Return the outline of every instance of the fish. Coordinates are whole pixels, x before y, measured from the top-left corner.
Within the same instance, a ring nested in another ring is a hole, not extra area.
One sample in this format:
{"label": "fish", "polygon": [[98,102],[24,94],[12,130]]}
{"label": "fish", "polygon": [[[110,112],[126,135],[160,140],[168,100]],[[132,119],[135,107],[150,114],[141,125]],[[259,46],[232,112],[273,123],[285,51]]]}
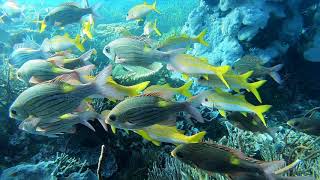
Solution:
{"label": "fish", "polygon": [[92,56],[98,53],[97,52],[95,49],[91,49],[89,50],[80,56],[75,58],[72,58],[67,56],[63,54],[59,55],[59,54],[49,58],[46,60],[60,67],[66,68],[69,69],[74,69],[78,67],[87,65],[91,65],[91,63],[89,61]]}
{"label": "fish", "polygon": [[41,25],[40,29],[40,33],[44,32],[48,25],[49,26],[54,26],[63,27],[69,24],[80,22],[81,18],[86,15],[93,14],[95,14],[96,10],[100,7],[100,3],[92,7],[81,8],[80,6],[75,3],[64,3],[52,9],[45,17],[43,21],[40,21]]}
{"label": "fish", "polygon": [[147,22],[144,27],[144,31],[143,35],[149,37],[151,36],[154,31],[158,36],[161,36],[162,34],[157,27],[157,19],[153,22]]}
{"label": "fish", "polygon": [[93,24],[90,23],[90,21],[85,21],[84,23],[83,21],[82,28],[82,34],[84,34],[87,38],[92,39],[93,39],[92,30]]}
{"label": "fish", "polygon": [[179,72],[186,75],[214,75],[218,76],[220,80],[224,83],[227,88],[231,88],[230,87],[226,80],[225,80],[223,75],[227,73],[230,69],[230,65],[229,67],[228,65],[216,67],[209,64],[207,59],[198,58],[194,56],[187,54],[178,54],[170,58],[170,60],[167,64],[168,69],[171,70]]}
{"label": "fish", "polygon": [[313,113],[312,115],[308,117],[304,116],[305,117],[294,118],[288,121],[287,124],[291,127],[301,132],[305,133],[309,135],[320,136],[320,118],[319,113]]}
{"label": "fish", "polygon": [[51,137],[58,137],[57,135],[63,134],[66,133],[75,133],[75,125],[78,124],[82,124],[86,126],[93,131],[95,131],[94,127],[87,121],[92,120],[98,119],[104,128],[106,128],[106,126],[101,118],[101,115],[95,112],[91,111],[85,111],[83,112],[76,112],[63,115],[57,118],[50,119],[50,120],[46,119],[36,118],[29,118],[25,120],[20,123],[19,128],[20,129],[32,134],[41,135]]}
{"label": "fish", "polygon": [[248,174],[261,175],[265,179],[271,180],[274,179],[274,169],[286,165],[284,160],[267,162],[258,160],[248,157],[241,152],[223,145],[218,144],[214,143],[205,143],[203,142],[201,143],[181,144],[174,149],[171,153],[172,156],[191,166],[204,170],[211,173],[221,173],[235,176],[238,174]]}
{"label": "fish", "polygon": [[187,49],[191,48],[192,44],[197,43],[199,43],[206,47],[209,46],[208,42],[205,41],[204,38],[207,32],[207,30],[203,30],[200,34],[195,37],[191,37],[186,34],[181,34],[183,35],[177,36],[175,35],[168,38],[163,41],[160,41],[158,44],[156,48],[161,51],[170,51],[176,49],[184,48]]}
{"label": "fish", "polygon": [[18,79],[27,83],[33,84],[37,84],[54,79],[59,76],[63,74],[70,74],[74,73],[81,81],[85,83],[87,78],[85,77],[90,76],[91,71],[96,67],[94,65],[90,65],[86,66],[73,70],[60,67],[48,61],[40,60],[30,60],[22,65],[17,71],[17,75]]}
{"label": "fish", "polygon": [[75,111],[80,105],[83,100],[89,96],[102,97],[108,96],[108,90],[105,88],[108,88],[105,82],[106,78],[111,75],[112,68],[111,64],[100,72],[94,81],[86,84],[74,85],[69,84],[62,81],[56,80],[51,81],[46,83],[42,83],[31,87],[22,92],[16,99],[12,104],[9,110],[9,114],[11,118],[19,120],[23,120],[30,117],[39,118],[48,118],[48,119],[61,116],[65,114],[71,113]]}
{"label": "fish", "polygon": [[241,112],[245,114],[248,113],[253,113],[257,115],[265,126],[267,126],[263,113],[267,112],[272,106],[270,105],[262,105],[256,106],[248,102],[243,95],[233,95],[227,92],[223,92],[222,90],[217,89],[213,92],[214,91],[205,91],[201,93],[197,96],[197,101],[202,101],[202,105],[208,107],[213,107],[217,108],[220,114],[224,117],[226,117],[226,112],[224,111],[232,111]]}
{"label": "fish", "polygon": [[149,42],[143,39],[139,39],[134,37],[126,37],[124,38],[120,38],[113,41],[108,44],[104,47],[103,52],[108,58],[118,64],[127,65],[147,67],[151,65],[152,63],[157,62],[167,62],[177,54],[183,53],[185,50],[176,50],[168,52],[162,52],[151,48]]}
{"label": "fish", "polygon": [[147,15],[153,11],[159,14],[160,14],[160,11],[156,9],[156,3],[157,5],[156,0],[152,5],[145,2],[142,4],[137,5],[130,9],[127,14],[126,19],[127,21],[132,20],[136,20],[140,21],[145,19]]}
{"label": "fish", "polygon": [[254,133],[258,132],[259,133],[266,133],[270,135],[273,139],[276,139],[272,130],[268,128],[264,125],[256,114],[249,113],[246,115],[244,115],[240,112],[230,112],[232,113],[227,113],[227,117],[228,121],[238,128],[247,131],[249,131]]}
{"label": "fish", "polygon": [[153,85],[146,88],[143,92],[147,94],[154,93],[160,93],[164,96],[168,98],[172,98],[173,96],[177,94],[181,94],[188,98],[192,97],[192,95],[189,89],[192,86],[193,82],[191,81],[188,82],[183,85],[183,86],[176,88],[171,87],[169,84],[159,85]]}
{"label": "fish", "polygon": [[35,49],[22,47],[20,48],[14,48],[14,51],[10,54],[9,61],[10,64],[17,68],[21,67],[24,63],[30,60],[37,59],[42,59],[44,60],[51,56],[47,53],[39,49]]}
{"label": "fish", "polygon": [[73,47],[76,47],[79,51],[83,52],[86,50],[81,42],[80,35],[78,35],[74,38],[76,39],[72,39],[68,33],[67,33],[62,36],[60,35],[55,36],[50,39],[46,38],[43,42],[40,48],[42,51],[47,52],[58,52],[67,50]]}
{"label": "fish", "polygon": [[161,97],[157,94],[145,94],[140,96],[130,97],[122,101],[118,104],[109,112],[105,113],[105,122],[110,125],[114,128],[118,128],[122,129],[133,130],[139,129],[150,126],[155,124],[170,125],[175,125],[177,113],[183,111],[188,113],[195,118],[198,122],[204,122],[202,117],[200,113],[197,109],[192,106],[192,102],[187,101],[185,102],[175,102],[167,100]]}
{"label": "fish", "polygon": [[277,82],[278,84],[282,84],[283,82],[279,73],[278,72],[282,69],[284,65],[283,64],[279,64],[275,66],[271,67],[264,67],[262,61],[262,60],[257,57],[249,55],[246,55],[239,60],[234,63],[233,68],[236,73],[241,74],[252,70],[253,72],[252,77],[259,78],[263,77],[267,75],[271,76],[273,80]]}
{"label": "fish", "polygon": [[[260,95],[257,89],[259,88],[267,82],[266,80],[261,80],[256,82],[250,83],[249,84],[248,79],[253,73],[253,71],[247,71],[249,72],[239,75],[238,75],[231,73],[227,73],[223,75],[226,81],[230,86],[230,89],[234,90],[239,93],[240,89],[245,89],[248,91],[253,93],[257,100],[262,104],[262,100]],[[198,79],[198,83],[204,86],[206,86],[210,87],[214,89],[216,88],[223,89],[225,88],[225,86],[217,76],[213,75],[210,75],[206,76],[202,76]]]}
{"label": "fish", "polygon": [[2,11],[9,17],[14,18],[20,17],[23,14],[24,8],[19,5],[16,1],[8,0],[6,0],[1,6]]}
{"label": "fish", "polygon": [[133,131],[138,134],[148,141],[150,141],[157,146],[160,146],[162,142],[174,144],[176,145],[190,143],[196,143],[201,142],[201,141],[207,133],[203,131],[191,136],[188,136],[184,135],[182,131],[177,129],[176,126],[165,126],[157,124],[156,124],[154,125],[137,130]]}

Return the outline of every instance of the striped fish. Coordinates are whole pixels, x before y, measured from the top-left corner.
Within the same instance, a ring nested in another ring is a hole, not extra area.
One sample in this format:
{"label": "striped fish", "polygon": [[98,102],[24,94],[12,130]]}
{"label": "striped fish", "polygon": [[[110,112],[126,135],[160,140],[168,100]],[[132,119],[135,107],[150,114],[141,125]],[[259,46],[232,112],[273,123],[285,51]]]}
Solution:
{"label": "striped fish", "polygon": [[91,69],[92,71],[95,67],[94,65],[90,65],[86,66],[73,70],[68,69],[56,66],[56,65],[48,61],[38,60],[31,60],[22,65],[21,68],[18,69],[17,74],[18,79],[19,79],[25,82],[33,84],[37,84],[46,81],[51,80],[61,75],[66,74],[70,74],[74,73],[74,74],[85,82],[85,77],[90,75]]}
{"label": "striped fish", "polygon": [[116,128],[125,129],[132,129],[130,130],[138,129],[150,126],[156,124],[166,124],[175,125],[176,116],[178,112],[184,111],[189,113],[196,119],[201,122],[204,122],[200,113],[196,108],[192,107],[190,102],[174,102],[166,100],[160,97],[155,94],[149,94],[147,95],[139,96],[128,98],[121,102],[116,106],[107,114],[105,119],[106,123]]}
{"label": "striped fish", "polygon": [[12,52],[10,56],[9,63],[15,67],[20,67],[26,62],[30,60],[37,59],[47,59],[49,56],[49,54],[45,53],[38,49],[26,48],[17,48]]}
{"label": "striped fish", "polygon": [[10,108],[10,117],[15,119],[22,120],[26,119],[30,117],[41,118],[51,118],[58,117],[65,114],[74,112],[80,104],[82,100],[89,96],[93,95],[97,95],[108,96],[108,88],[105,82],[107,77],[111,75],[112,67],[108,66],[99,74],[94,82],[86,84],[75,85],[71,85],[67,83],[59,81],[55,81],[46,83],[39,84],[28,89],[21,93],[13,103]]}

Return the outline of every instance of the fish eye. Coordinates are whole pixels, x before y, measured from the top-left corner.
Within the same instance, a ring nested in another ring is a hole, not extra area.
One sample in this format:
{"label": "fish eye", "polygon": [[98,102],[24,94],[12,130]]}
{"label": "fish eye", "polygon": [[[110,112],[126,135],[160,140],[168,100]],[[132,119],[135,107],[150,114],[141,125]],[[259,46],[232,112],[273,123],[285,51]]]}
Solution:
{"label": "fish eye", "polygon": [[203,99],[206,101],[204,102],[208,102],[208,98]]}
{"label": "fish eye", "polygon": [[111,121],[115,121],[116,120],[116,116],[113,114],[112,113],[109,117],[109,118]]}
{"label": "fish eye", "polygon": [[206,79],[202,76],[198,79],[203,80],[204,80]]}
{"label": "fish eye", "polygon": [[110,53],[110,47],[106,47],[105,50],[106,53]]}
{"label": "fish eye", "polygon": [[300,125],[300,122],[296,121],[297,122],[293,122],[295,123],[292,125],[296,127]]}
{"label": "fish eye", "polygon": [[181,152],[177,152],[176,155],[178,158],[183,158],[183,154]]}
{"label": "fish eye", "polygon": [[17,111],[15,110],[11,110],[11,114],[16,115],[17,115]]}

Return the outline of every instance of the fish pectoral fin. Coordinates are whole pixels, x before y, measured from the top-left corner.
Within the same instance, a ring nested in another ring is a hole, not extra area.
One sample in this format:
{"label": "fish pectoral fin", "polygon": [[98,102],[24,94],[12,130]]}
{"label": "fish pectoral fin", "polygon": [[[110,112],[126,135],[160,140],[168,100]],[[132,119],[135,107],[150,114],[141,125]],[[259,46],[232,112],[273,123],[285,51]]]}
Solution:
{"label": "fish pectoral fin", "polygon": [[247,116],[247,112],[241,112],[241,114],[245,116],[246,118]]}
{"label": "fish pectoral fin", "polygon": [[223,116],[225,119],[227,117],[226,112],[223,110],[218,110],[221,116]]}
{"label": "fish pectoral fin", "polygon": [[112,125],[110,125],[111,127],[112,132],[115,134],[116,134],[116,127]]}
{"label": "fish pectoral fin", "polygon": [[43,81],[33,76],[32,76],[29,81],[30,84],[38,84],[43,82]]}

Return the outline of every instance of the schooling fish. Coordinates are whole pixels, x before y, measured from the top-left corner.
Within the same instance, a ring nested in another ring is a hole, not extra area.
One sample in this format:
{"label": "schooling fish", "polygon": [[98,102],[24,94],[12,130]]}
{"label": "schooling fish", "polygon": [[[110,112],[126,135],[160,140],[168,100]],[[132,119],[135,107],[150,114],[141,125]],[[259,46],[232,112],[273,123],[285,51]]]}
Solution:
{"label": "schooling fish", "polygon": [[171,153],[172,156],[180,160],[185,163],[197,168],[207,171],[211,173],[221,173],[235,176],[239,174],[247,173],[261,175],[263,179],[270,180],[274,179],[274,174],[273,172],[275,168],[283,166],[286,163],[283,161],[274,161],[270,162],[260,161],[246,156],[241,152],[225,146],[213,143],[212,144],[206,143],[193,143],[191,144],[182,144],[176,147]]}
{"label": "schooling fish", "polygon": [[182,73],[186,75],[214,75],[218,76],[220,80],[224,83],[227,88],[231,88],[230,87],[226,80],[225,80],[223,75],[227,73],[229,71],[230,67],[231,66],[220,66],[218,67],[210,65],[206,59],[204,59],[198,58],[188,54],[179,54],[170,58],[169,62],[167,62],[168,66],[168,69],[176,71]]}
{"label": "schooling fish", "polygon": [[197,96],[202,100],[202,105],[209,107],[214,107],[218,109],[220,113],[223,117],[226,117],[226,112],[224,111],[233,111],[245,113],[253,113],[257,115],[266,127],[265,117],[264,119],[263,113],[267,112],[271,107],[271,105],[264,105],[256,106],[246,101],[245,97],[242,95],[233,95],[231,94],[218,89],[217,88],[215,92],[206,91]]}
{"label": "schooling fish", "polygon": [[203,30],[199,35],[195,37],[191,37],[186,34],[180,35],[182,36],[177,36],[175,35],[164,40],[165,41],[159,41],[161,42],[157,45],[157,49],[161,51],[170,51],[176,49],[185,48],[183,49],[188,49],[195,43],[199,43],[205,46],[209,46],[209,45],[204,39],[205,36],[207,32],[206,30]]}
{"label": "schooling fish", "polygon": [[158,13],[159,15],[160,13],[156,7],[156,1],[151,5],[150,5],[145,2],[142,4],[137,5],[130,9],[127,14],[126,18],[127,22],[129,20],[138,20],[140,21],[145,19],[147,15],[153,11]]}
{"label": "schooling fish", "polygon": [[50,39],[46,38],[43,42],[41,46],[41,50],[45,52],[58,52],[67,50],[71,48],[75,47],[81,51],[82,52],[86,51],[80,39],[80,35],[78,35],[74,38],[76,39],[72,39],[69,34],[66,33],[66,34],[62,36],[60,35],[55,36]]}
{"label": "schooling fish", "polygon": [[[251,83],[248,82],[248,78],[252,75],[253,71],[249,71],[249,72],[239,75],[238,75],[231,73],[227,73],[223,75],[226,81],[230,86],[231,89],[237,91],[238,93],[240,89],[245,89],[248,91],[253,93],[258,101],[261,103],[262,101],[261,97],[257,89],[266,83],[266,80],[263,80]],[[214,89],[219,88],[219,89],[223,89],[226,87],[225,86],[217,76],[213,75],[210,75],[206,76],[201,76],[198,80],[198,82],[202,85],[210,87]]]}
{"label": "schooling fish", "polygon": [[252,76],[257,78],[261,78],[267,75],[270,75],[277,83],[281,84],[282,82],[282,80],[278,72],[279,71],[282,69],[283,65],[284,64],[280,64],[270,68],[268,67],[264,67],[262,61],[262,60],[257,57],[249,55],[246,55],[239,60],[234,63],[233,68],[235,71],[236,72],[241,74],[249,71],[253,71],[253,75]]}
{"label": "schooling fish", "polygon": [[60,67],[63,67],[69,69],[74,69],[77,67],[88,65],[92,65],[91,64],[89,61],[91,57],[95,54],[97,54],[97,51],[94,49],[92,49],[88,51],[80,56],[75,58],[71,58],[63,54],[59,54],[49,58],[46,60]]}
{"label": "schooling fish", "polygon": [[305,117],[295,118],[288,121],[287,124],[297,130],[305,133],[311,135],[320,136],[320,113],[313,113],[311,116],[307,117]]}
{"label": "schooling fish", "polygon": [[90,75],[91,71],[96,67],[94,65],[90,65],[86,66],[73,70],[68,69],[57,66],[54,64],[48,61],[40,60],[30,60],[24,64],[18,69],[17,74],[18,79],[31,84],[38,84],[45,81],[51,80],[63,74],[70,74],[74,73],[81,80],[82,78],[82,82],[86,82],[86,77]]}
{"label": "schooling fish", "polygon": [[206,134],[206,132],[204,131],[191,136],[188,136],[184,135],[181,131],[176,128],[176,126],[167,126],[155,124],[156,125],[154,125],[137,130],[134,130],[134,132],[140,135],[145,139],[152,142],[154,144],[158,146],[160,146],[161,142],[169,143],[177,145],[179,144],[196,143],[201,142],[201,141]]}
{"label": "schooling fish", "polygon": [[134,130],[139,129],[150,126],[156,124],[171,125],[175,124],[176,120],[177,113],[183,111],[187,112],[200,122],[203,122],[203,119],[200,113],[196,108],[192,107],[191,102],[175,102],[164,99],[158,96],[158,94],[148,94],[150,95],[145,95],[133,97],[128,98],[118,104],[109,112],[106,116],[105,122],[115,128]]}
{"label": "schooling fish", "polygon": [[170,84],[158,85],[154,85],[150,86],[144,90],[145,95],[146,94],[155,93],[160,93],[166,97],[168,98],[172,98],[173,96],[177,94],[181,94],[188,98],[192,97],[192,95],[189,91],[189,89],[192,85],[193,82],[191,81],[189,81],[182,86],[178,88],[174,88],[169,85]]}
{"label": "schooling fish", "polygon": [[106,128],[106,126],[103,120],[99,114],[95,112],[91,111],[87,111],[83,112],[78,112],[67,114],[64,115],[54,119],[50,120],[38,118],[29,118],[21,122],[19,126],[19,129],[26,131],[29,133],[33,134],[42,135],[50,137],[57,137],[57,135],[67,133],[74,133],[75,131],[75,125],[78,124],[82,124],[86,126],[92,130],[95,131],[95,130],[90,123],[88,123],[89,120],[93,120],[98,119],[104,128]]}
{"label": "schooling fish", "polygon": [[110,59],[117,63],[125,65],[129,65],[146,67],[150,65],[155,62],[167,62],[177,54],[183,53],[185,50],[177,50],[168,52],[164,52],[156,50],[151,48],[149,43],[143,39],[139,39],[134,37],[127,37],[125,38],[120,38],[113,41],[104,47],[103,53]]}
{"label": "schooling fish", "polygon": [[112,67],[108,65],[104,70],[100,72],[95,81],[90,83],[77,85],[72,85],[58,80],[56,81],[39,84],[29,88],[21,93],[13,103],[10,108],[10,117],[15,119],[22,120],[26,119],[30,117],[41,118],[52,118],[61,116],[65,114],[74,112],[76,108],[78,108],[82,101],[86,98],[93,95],[108,96],[108,90],[105,88],[108,88],[105,82],[107,77],[111,75]]}
{"label": "schooling fish", "polygon": [[157,27],[157,20],[153,21],[155,22],[147,22],[144,27],[144,31],[143,35],[149,37],[151,36],[154,31],[158,36],[161,36],[161,33]]}
{"label": "schooling fish", "polygon": [[90,7],[88,8],[83,8],[79,7],[76,3],[65,3],[51,10],[45,17],[43,21],[41,21],[41,25],[40,32],[44,32],[47,26],[58,26],[62,27],[69,24],[80,22],[81,18],[86,15],[93,14],[94,14],[96,10],[99,6]]}

